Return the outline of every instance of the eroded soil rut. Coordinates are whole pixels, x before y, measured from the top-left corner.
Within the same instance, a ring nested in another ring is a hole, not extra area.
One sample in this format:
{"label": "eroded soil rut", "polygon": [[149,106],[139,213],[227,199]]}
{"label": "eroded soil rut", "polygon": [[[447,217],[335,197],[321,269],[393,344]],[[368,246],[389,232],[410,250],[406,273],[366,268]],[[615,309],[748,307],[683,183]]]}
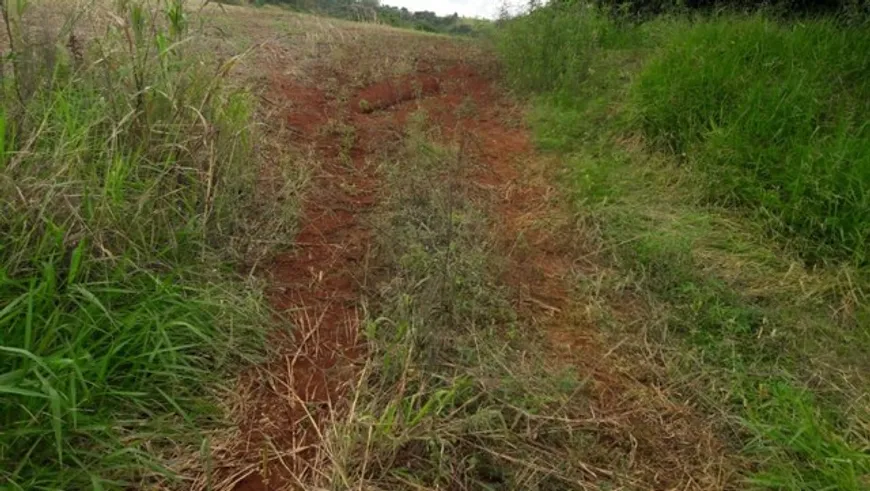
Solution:
{"label": "eroded soil rut", "polygon": [[331,418],[341,413],[343,398],[357,377],[356,368],[365,352],[359,335],[361,290],[365,281],[365,264],[372,236],[365,219],[377,201],[379,188],[378,159],[392,142],[401,142],[403,125],[412,103],[420,98],[437,96],[442,89],[435,74],[415,74],[395,80],[388,80],[360,91],[346,103],[330,98],[321,90],[300,85],[283,77],[272,78],[269,97],[292,99],[291,109],[280,115],[292,136],[289,145],[310,151],[318,164],[301,215],[301,225],[293,250],[278,256],[265,268],[270,284],[272,306],[288,318],[294,327],[292,335],[277,333],[270,340],[281,355],[241,378],[239,389],[248,405],[241,411],[241,437],[227,453],[245,464],[228,465],[216,488],[253,491],[301,488],[317,469],[318,445]]}
{"label": "eroded soil rut", "polygon": [[582,306],[572,299],[571,278],[583,272],[582,249],[572,237],[570,215],[553,184],[554,163],[535,154],[518,108],[495,87],[491,77],[470,66],[459,63],[445,68],[419,67],[417,73],[364,88],[344,102],[330,99],[322,91],[279,78],[272,80],[271,97],[293,98],[294,109],[280,116],[293,133],[291,145],[312,149],[320,164],[311,183],[295,248],[276,258],[268,268],[274,306],[294,322],[294,334],[272,337],[281,355],[242,379],[239,390],[247,396],[240,436],[232,451],[244,464],[223,475],[217,489],[272,490],[299,488],[315,471],[316,449],[331,415],[341,411],[342,401],[358,376],[357,369],[366,353],[358,334],[367,253],[373,237],[365,218],[377,203],[380,185],[377,163],[390,146],[400,141],[409,114],[422,109],[448,142],[463,137],[469,157],[474,161],[472,199],[486,203],[499,234],[498,249],[507,259],[508,268],[503,280],[513,291],[517,310],[526,326],[542,330],[558,363],[574,366],[591,381],[594,410],[601,418],[615,421],[612,438],[632,455],[633,473],[640,489],[720,488],[715,463],[721,452],[720,446],[694,422],[692,412],[660,396],[655,389],[621,373],[599,341],[594,326],[582,316]]}

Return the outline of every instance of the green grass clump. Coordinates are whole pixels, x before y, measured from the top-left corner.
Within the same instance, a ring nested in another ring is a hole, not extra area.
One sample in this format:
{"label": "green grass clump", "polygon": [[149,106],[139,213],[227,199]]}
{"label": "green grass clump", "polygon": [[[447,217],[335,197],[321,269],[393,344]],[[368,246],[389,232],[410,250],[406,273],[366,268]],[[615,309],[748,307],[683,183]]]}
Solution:
{"label": "green grass clump", "polygon": [[30,45],[22,12],[4,8],[13,56],[4,61],[0,106],[0,383],[0,476],[4,489],[130,489],[153,477],[172,475],[169,461],[204,450],[204,429],[216,424],[220,412],[212,401],[216,384],[229,369],[259,353],[267,314],[259,294],[234,279],[230,267],[253,195],[253,167],[249,165],[251,105],[247,96],[225,89],[221,76],[229,66],[216,67],[187,48],[187,19],[180,2],[120,2],[106,35],[90,43],[76,39],[65,25],[50,44]]}
{"label": "green grass clump", "polygon": [[496,47],[503,63],[507,80],[516,88],[523,91],[542,92],[557,92],[567,95],[569,99],[574,96],[591,74],[592,65],[600,55],[602,49],[624,46],[639,46],[649,42],[647,33],[633,25],[617,21],[596,9],[583,5],[558,4],[552,7],[537,9],[522,17],[505,23],[495,35]]}
{"label": "green grass clump", "polygon": [[564,15],[561,9],[550,8],[533,11],[520,22],[510,22],[503,26],[497,39],[507,77],[513,85],[523,90],[534,91],[575,88],[585,79],[594,53],[600,46],[601,29],[611,27],[607,18],[593,13],[586,15]]}
{"label": "green grass clump", "polygon": [[847,26],[825,19],[791,23],[775,21],[759,15],[751,17],[726,17],[688,22],[679,29],[672,29],[638,76],[631,92],[634,116],[648,138],[683,156],[710,176],[709,190],[715,198],[749,208],[779,231],[799,240],[809,260],[846,257],[858,264],[867,264],[870,232],[870,127],[867,116],[870,104],[870,33],[865,26]]}

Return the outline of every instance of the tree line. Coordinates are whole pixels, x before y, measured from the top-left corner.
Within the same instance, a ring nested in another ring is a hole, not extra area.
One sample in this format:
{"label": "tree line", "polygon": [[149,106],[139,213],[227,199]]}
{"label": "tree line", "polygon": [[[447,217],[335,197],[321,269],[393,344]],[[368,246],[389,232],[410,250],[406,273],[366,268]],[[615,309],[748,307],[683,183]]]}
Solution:
{"label": "tree line", "polygon": [[[867,13],[870,8],[870,0],[627,0],[551,0],[550,4],[554,6],[584,4],[596,5],[616,13],[648,15],[655,15],[678,11],[713,11],[717,10],[748,11],[766,10],[786,15],[814,15],[836,13]],[[544,3],[536,0],[530,0],[530,7]]]}
{"label": "tree line", "polygon": [[435,33],[466,35],[471,35],[476,32],[474,20],[462,18],[456,13],[446,16],[440,16],[430,11],[411,11],[406,8],[382,5],[379,0],[259,0],[259,3],[268,3],[288,6],[297,10],[317,13],[343,19],[366,22],[375,22],[393,26]]}

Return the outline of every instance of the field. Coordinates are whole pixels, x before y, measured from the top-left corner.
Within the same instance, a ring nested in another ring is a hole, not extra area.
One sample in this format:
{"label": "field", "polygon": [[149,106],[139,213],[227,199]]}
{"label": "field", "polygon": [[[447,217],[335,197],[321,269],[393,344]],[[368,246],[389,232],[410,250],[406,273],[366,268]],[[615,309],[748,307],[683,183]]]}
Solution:
{"label": "field", "polygon": [[764,16],[664,17],[640,24],[623,23],[589,8],[545,8],[492,27],[492,37],[462,38],[306,15],[278,8],[164,1],[78,4],[66,1],[4,4],[0,181],[0,489],[163,489],[249,491],[296,489],[866,489],[870,484],[870,443],[867,216],[866,28],[818,19],[796,26]]}

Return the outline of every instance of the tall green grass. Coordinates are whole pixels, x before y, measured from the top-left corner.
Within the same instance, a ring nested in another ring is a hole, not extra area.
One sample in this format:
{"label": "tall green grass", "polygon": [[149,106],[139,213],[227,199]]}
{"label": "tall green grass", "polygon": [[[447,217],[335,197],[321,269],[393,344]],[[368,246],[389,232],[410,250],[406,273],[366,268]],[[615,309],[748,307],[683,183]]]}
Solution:
{"label": "tall green grass", "polygon": [[664,17],[642,24],[611,18],[586,5],[543,8],[505,25],[497,39],[509,80],[520,90],[559,95],[562,106],[582,104],[576,95],[595,69],[592,65],[604,50],[623,48],[642,50],[643,66],[624,83],[631,93],[624,123],[632,125],[651,142],[679,157],[707,177],[708,199],[740,208],[766,223],[770,231],[797,245],[810,262],[845,260],[858,265],[867,264],[870,227],[870,125],[866,116],[870,102],[870,34],[866,24],[841,22],[829,18],[804,20],[800,22],[775,20],[760,14],[751,16],[723,15],[712,18]]}
{"label": "tall green grass", "polygon": [[[561,153],[567,168],[565,186],[575,202],[585,240],[597,242],[609,271],[580,282],[590,293],[590,306],[610,305],[600,316],[603,325],[627,346],[627,355],[642,358],[654,349],[678,392],[713,414],[723,437],[746,461],[739,487],[774,489],[866,489],[870,472],[868,421],[866,362],[870,342],[865,327],[868,301],[866,276],[867,132],[865,69],[870,65],[864,28],[821,19],[790,23],[761,16],[662,17],[640,24],[627,23],[582,6],[543,9],[505,24],[497,40],[510,83],[535,95],[531,120],[539,147]],[[584,59],[583,71],[566,75],[528,57],[564,57],[553,49]],[[627,299],[642,299],[632,305],[642,312],[627,323],[619,304]],[[575,27],[593,29],[596,42],[575,44]],[[810,268],[806,260],[839,262],[838,268]],[[548,75],[562,83],[530,84],[528,80],[546,80]],[[514,75],[525,70],[541,70],[534,74]],[[538,50],[539,41],[552,49]]]}
{"label": "tall green grass", "polygon": [[774,229],[799,240],[809,259],[848,258],[859,264],[867,264],[870,233],[870,81],[870,29],[864,26],[843,25],[827,18],[796,23],[779,22],[760,15],[748,17],[727,17],[688,23],[682,28],[673,30],[640,73],[632,89],[634,116],[648,138],[683,156],[710,176],[710,192],[714,198],[745,207],[767,220]]}
{"label": "tall green grass", "polygon": [[563,15],[562,8],[546,8],[533,11],[520,21],[508,22],[503,26],[497,39],[507,77],[514,86],[522,90],[539,92],[559,90],[564,91],[576,90],[586,77],[592,61],[601,45],[602,37],[613,30],[609,19],[591,10],[585,15]]}
{"label": "tall green grass", "polygon": [[260,296],[232,276],[233,235],[241,233],[253,194],[250,123],[251,105],[247,96],[227,89],[222,79],[229,65],[218,66],[189,49],[188,21],[181,2],[118,2],[105,35],[94,39],[77,39],[67,22],[49,43],[34,44],[27,30],[27,13],[4,7],[11,47],[0,89],[0,373],[0,481],[6,489],[77,489],[136,488],[152,476],[171,476],[170,459],[196,453],[205,440],[201,430],[213,425],[220,413],[210,400],[224,371],[257,354],[267,318]]}

